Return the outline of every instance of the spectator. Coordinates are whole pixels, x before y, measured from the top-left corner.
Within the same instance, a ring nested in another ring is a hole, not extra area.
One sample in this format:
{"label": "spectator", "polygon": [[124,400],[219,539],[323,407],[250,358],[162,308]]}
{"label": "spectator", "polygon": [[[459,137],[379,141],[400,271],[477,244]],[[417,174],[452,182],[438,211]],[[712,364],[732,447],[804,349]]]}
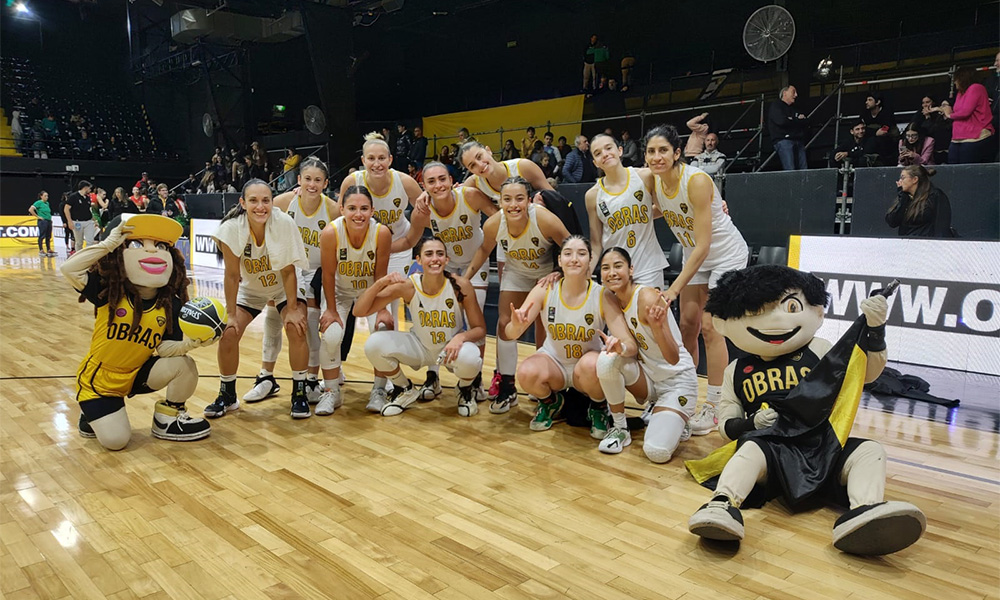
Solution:
{"label": "spectator", "polygon": [[994,131],[994,148],[997,148],[997,135],[1000,134],[1000,51],[995,56],[994,71],[986,85],[987,90],[991,106],[992,120]]}
{"label": "spectator", "polygon": [[897,147],[898,129],[895,124],[892,111],[885,109],[880,95],[870,92],[865,99],[865,111],[862,111],[862,118],[866,125],[866,137],[872,142],[871,150],[878,155],[880,164],[888,166],[897,161]]}
{"label": "spectator", "polygon": [[242,190],[243,185],[248,179],[247,175],[249,168],[249,161],[244,158],[238,157],[231,163],[231,180],[234,186]]}
{"label": "spectator", "polygon": [[537,163],[548,180],[553,177],[555,166],[555,161],[549,153],[543,151],[540,157],[540,161]]}
{"label": "spectator", "polygon": [[[64,215],[69,205],[69,198],[72,193],[67,191],[61,194],[61,198],[57,206],[56,212],[62,216],[64,236],[64,241],[67,252],[68,255],[74,252],[71,240],[75,240],[73,229],[69,224]],[[40,122],[35,123],[40,126]]]}
{"label": "spectator", "polygon": [[[394,149],[396,146],[398,136],[391,131],[389,127],[383,127],[381,132],[385,142],[389,145],[390,149]],[[402,168],[400,165],[398,168]]]}
{"label": "spectator", "polygon": [[416,165],[412,162],[408,164],[408,173],[412,179],[413,178],[423,189],[422,174],[422,169],[418,169]]}
{"label": "spectator", "polygon": [[930,179],[935,173],[934,169],[927,169],[921,165],[912,165],[903,168],[897,184],[898,195],[895,201],[888,210],[885,218],[888,225],[897,229],[899,237],[955,237],[951,227],[951,209],[949,199],[944,192],[930,183]]}
{"label": "spectator", "polygon": [[280,161],[283,166],[281,189],[286,190],[294,186],[296,182],[297,168],[302,158],[298,153],[296,148],[286,149],[286,156]]}
{"label": "spectator", "polygon": [[613,92],[618,92],[619,90],[617,81],[612,78],[607,80],[607,85],[608,91]]}
{"label": "spectator", "polygon": [[148,188],[149,184],[149,177],[148,172],[142,172],[141,177],[132,187],[139,188],[139,190],[143,190],[144,188]]}
{"label": "spectator", "polygon": [[520,146],[520,157],[529,158],[533,153],[535,142],[539,140],[536,137],[536,132],[534,127],[529,126],[526,130],[526,136],[521,139]]}
{"label": "spectator", "polygon": [[[211,168],[217,188],[218,188],[224,184],[227,176],[227,172],[221,155],[217,155],[213,157],[211,164]],[[150,195],[154,195],[151,192]]]}
{"label": "spectator", "polygon": [[622,166],[628,167],[633,166],[641,166],[639,162],[639,154],[638,145],[634,139],[632,139],[628,130],[621,131],[621,141],[622,153],[621,158]]}
{"label": "spectator", "polygon": [[128,199],[125,195],[124,188],[119,186],[113,192],[112,196],[108,202],[107,208],[102,219],[105,223],[109,223],[115,218],[123,214],[137,212],[134,205]]}
{"label": "spectator", "polygon": [[454,163],[452,150],[452,146],[448,145],[443,145],[437,157],[438,162],[440,162],[445,165],[450,175],[454,180],[458,180],[460,175],[459,170]]}
{"label": "spectator", "polygon": [[92,217],[100,231],[107,222],[102,220],[102,215],[106,213],[109,204],[106,198],[106,191],[102,188],[98,187],[95,192],[90,193],[91,209]]}
{"label": "spectator", "polygon": [[587,168],[587,156],[589,156],[589,142],[586,136],[581,135],[576,138],[576,147],[570,152],[565,160],[562,171],[562,178],[563,182],[570,183],[591,182],[595,181],[594,174],[594,169],[592,161],[590,163],[590,169]]}
{"label": "spectator", "polygon": [[471,135],[468,129],[463,127],[458,130],[457,134],[458,140],[458,146],[460,147],[466,143],[472,141],[477,141],[475,137]]}
{"label": "spectator", "polygon": [[837,147],[834,156],[835,162],[844,162],[846,166],[853,165],[857,167],[873,166],[877,161],[877,155],[871,150],[871,142],[866,136],[866,126],[863,120],[858,120],[850,130],[851,137]]}
{"label": "spectator", "polygon": [[[266,180],[267,176],[267,159],[266,152],[260,147],[259,142],[255,141],[251,143],[251,164],[250,177]],[[209,180],[206,172],[206,176],[203,180],[203,188],[207,188]],[[211,165],[210,163],[205,165],[207,170]]]}
{"label": "spectator", "polygon": [[705,150],[693,158],[692,164],[700,168],[709,175],[714,178],[719,174],[725,163],[726,155],[717,149],[719,140],[717,133],[708,133],[705,138]]}
{"label": "spectator", "polygon": [[58,125],[52,112],[47,112],[45,117],[41,122],[43,131],[47,139],[54,139],[58,137],[59,133]]}
{"label": "spectator", "polygon": [[952,121],[945,116],[945,110],[951,109],[947,101],[943,101],[940,106],[934,106],[934,99],[930,96],[923,96],[921,103],[921,109],[920,114],[916,116],[914,122],[920,130],[923,136],[934,139],[934,164],[940,165],[947,163],[947,157],[952,135]]}
{"label": "spectator", "polygon": [[546,132],[543,137],[543,149],[551,156],[552,160],[551,163],[554,169],[561,161],[561,156],[559,150],[552,145],[554,138],[552,132]]}
{"label": "spectator", "polygon": [[148,198],[142,193],[141,188],[137,186],[133,186],[132,190],[132,194],[129,199],[134,209],[125,212],[135,213],[144,212]]}
{"label": "spectator", "polygon": [[807,169],[806,154],[803,142],[804,131],[807,125],[806,115],[797,112],[792,106],[797,98],[797,89],[793,86],[786,86],[779,92],[779,100],[772,103],[768,112],[768,123],[769,133],[784,170]]}
{"label": "spectator", "polygon": [[115,160],[124,159],[119,143],[115,135],[111,135],[108,142],[107,147],[107,153],[109,160]]}
{"label": "spectator", "polygon": [[969,67],[960,67],[955,72],[954,79],[956,94],[953,108],[946,114],[953,122],[951,143],[948,158],[948,164],[982,163],[991,161],[995,153],[993,146],[995,132],[986,88],[975,80],[976,74],[975,70]]}
{"label": "spectator", "polygon": [[628,92],[633,82],[632,75],[635,64],[634,52],[630,49],[626,49],[620,64],[621,72],[621,92],[623,93]]}
{"label": "spectator", "polygon": [[569,154],[573,149],[573,147],[569,146],[567,142],[567,138],[561,135],[558,139],[558,145],[556,148],[560,156],[560,160],[556,167],[556,171],[559,172],[564,168],[565,162]]}
{"label": "spectator", "polygon": [[35,158],[48,159],[47,146],[45,140],[45,133],[41,121],[35,121],[31,131],[33,157]]}
{"label": "spectator", "polygon": [[405,170],[409,163],[410,152],[413,146],[413,137],[407,130],[406,125],[401,123],[397,123],[398,136],[395,143],[395,150],[393,162],[397,169],[401,170]]}
{"label": "spectator", "polygon": [[165,206],[168,201],[169,190],[166,184],[161,183],[157,185],[154,191],[155,193],[150,196],[146,204],[146,208],[145,212],[148,214],[164,214]]}
{"label": "spectator", "polygon": [[21,111],[14,110],[12,113],[11,129],[15,148],[18,152],[23,152],[24,148],[24,131],[21,125],[20,115]]}
{"label": "spectator", "polygon": [[29,213],[37,219],[38,237],[37,242],[40,256],[55,257],[56,253],[52,251],[52,214],[51,207],[49,203],[49,195],[45,190],[38,193],[38,198],[29,209]]}
{"label": "spectator", "polygon": [[80,130],[79,134],[80,138],[76,140],[76,147],[83,158],[92,158],[93,152],[93,140],[89,136],[87,130]]}
{"label": "spectator", "polygon": [[590,42],[584,52],[583,58],[584,62],[583,69],[583,80],[582,91],[585,93],[592,91],[595,87],[597,78],[596,71],[596,54],[598,50],[598,36],[595,34],[590,37]]}
{"label": "spectator", "polygon": [[82,249],[85,243],[93,243],[98,230],[91,211],[91,201],[89,196],[91,189],[90,181],[81,180],[78,185],[78,190],[67,197],[63,215],[65,226],[72,230],[75,241],[73,250],[70,255]]}
{"label": "spectator", "polygon": [[543,144],[540,140],[536,140],[531,150],[529,157],[535,164],[540,165],[542,157],[548,155],[544,150]]}
{"label": "spectator", "polygon": [[911,124],[907,128],[899,143],[899,166],[920,165],[928,166],[934,164],[934,139],[923,136],[916,124]]}
{"label": "spectator", "polygon": [[521,156],[514,143],[512,139],[507,139],[504,144],[503,149],[501,153],[501,160],[507,160],[519,158]]}
{"label": "spectator", "polygon": [[418,170],[422,170],[423,165],[426,159],[427,155],[428,140],[423,135],[421,127],[415,127],[414,130],[413,144],[410,151],[409,157],[409,161],[417,166]]}
{"label": "spectator", "polygon": [[24,121],[21,126],[25,129],[33,127],[37,122],[41,121],[44,115],[42,108],[37,97],[32,97],[23,112]]}
{"label": "spectator", "polygon": [[180,224],[185,231],[188,229],[189,221],[185,205],[182,199],[176,196],[171,196],[165,184],[161,184],[157,189],[158,194],[162,193],[161,197],[163,201],[164,207],[162,213],[163,215],[176,221]]}

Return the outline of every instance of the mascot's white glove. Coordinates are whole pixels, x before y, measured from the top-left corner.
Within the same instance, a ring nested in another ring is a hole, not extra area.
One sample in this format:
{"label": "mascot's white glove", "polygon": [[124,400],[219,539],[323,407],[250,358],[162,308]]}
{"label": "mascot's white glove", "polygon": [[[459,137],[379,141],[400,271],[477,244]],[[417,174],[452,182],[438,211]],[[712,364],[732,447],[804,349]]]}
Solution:
{"label": "mascot's white glove", "polygon": [[860,310],[865,315],[868,326],[873,328],[881,326],[885,324],[887,320],[888,310],[888,303],[886,298],[880,295],[876,295],[865,299],[860,304]]}
{"label": "mascot's white glove", "polygon": [[122,244],[126,238],[126,234],[132,231],[132,227],[128,225],[127,221],[123,221],[119,225],[112,229],[106,238],[100,242],[100,245],[109,251],[112,251]]}
{"label": "mascot's white glove", "polygon": [[192,339],[185,336],[183,340],[179,341],[175,340],[165,340],[160,343],[156,350],[158,355],[165,358],[181,356],[186,354],[192,350],[203,346],[215,340],[201,341]]}
{"label": "mascot's white glove", "polygon": [[773,425],[778,420],[778,414],[773,408],[765,408],[767,409],[758,410],[753,417],[753,421],[755,429],[764,429]]}

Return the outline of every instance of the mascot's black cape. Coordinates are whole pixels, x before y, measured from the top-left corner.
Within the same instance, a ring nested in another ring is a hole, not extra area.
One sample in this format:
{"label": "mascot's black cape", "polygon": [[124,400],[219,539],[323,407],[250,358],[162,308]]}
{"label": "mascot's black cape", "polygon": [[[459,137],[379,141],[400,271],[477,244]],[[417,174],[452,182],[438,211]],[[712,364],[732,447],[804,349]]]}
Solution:
{"label": "mascot's black cape", "polygon": [[839,472],[841,455],[854,421],[863,388],[867,363],[866,353],[859,347],[859,341],[867,336],[868,327],[862,314],[816,366],[785,398],[771,403],[780,416],[770,428],[747,432],[737,440],[717,449],[703,459],[686,461],[685,465],[697,482],[713,490],[724,466],[744,441],[751,440],[757,441],[767,458],[769,495],[781,494],[793,509],[823,489]]}

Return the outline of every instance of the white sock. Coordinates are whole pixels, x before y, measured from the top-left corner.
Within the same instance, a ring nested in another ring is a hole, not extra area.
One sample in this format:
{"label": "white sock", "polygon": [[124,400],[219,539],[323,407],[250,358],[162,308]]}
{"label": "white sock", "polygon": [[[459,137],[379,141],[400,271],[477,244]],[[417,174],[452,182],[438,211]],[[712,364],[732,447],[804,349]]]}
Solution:
{"label": "white sock", "polygon": [[714,407],[717,407],[721,401],[722,389],[722,385],[708,385],[707,389],[706,402]]}
{"label": "white sock", "polygon": [[405,388],[411,383],[405,374],[403,374],[401,370],[399,370],[388,378],[392,381],[393,385],[401,388]]}
{"label": "white sock", "polygon": [[259,377],[265,377],[272,376],[273,372],[262,368],[259,373]]}
{"label": "white sock", "polygon": [[614,427],[623,430],[627,430],[627,423],[626,414],[623,412],[611,412]]}
{"label": "white sock", "polygon": [[293,381],[305,381],[307,373],[307,370],[301,370],[299,371],[293,371],[292,377]]}
{"label": "white sock", "polygon": [[383,376],[374,376],[373,387],[376,388],[384,388],[387,382],[387,378]]}

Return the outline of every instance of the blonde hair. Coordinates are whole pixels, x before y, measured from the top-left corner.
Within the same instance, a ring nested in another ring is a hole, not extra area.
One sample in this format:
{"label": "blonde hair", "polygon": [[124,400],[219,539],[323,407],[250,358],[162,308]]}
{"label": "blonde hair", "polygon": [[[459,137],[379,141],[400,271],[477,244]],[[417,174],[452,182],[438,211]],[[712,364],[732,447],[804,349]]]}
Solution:
{"label": "blonde hair", "polygon": [[363,151],[367,149],[370,145],[374,144],[382,146],[391,154],[391,150],[383,135],[378,132],[373,131],[364,135],[363,137],[365,141],[362,148]]}

